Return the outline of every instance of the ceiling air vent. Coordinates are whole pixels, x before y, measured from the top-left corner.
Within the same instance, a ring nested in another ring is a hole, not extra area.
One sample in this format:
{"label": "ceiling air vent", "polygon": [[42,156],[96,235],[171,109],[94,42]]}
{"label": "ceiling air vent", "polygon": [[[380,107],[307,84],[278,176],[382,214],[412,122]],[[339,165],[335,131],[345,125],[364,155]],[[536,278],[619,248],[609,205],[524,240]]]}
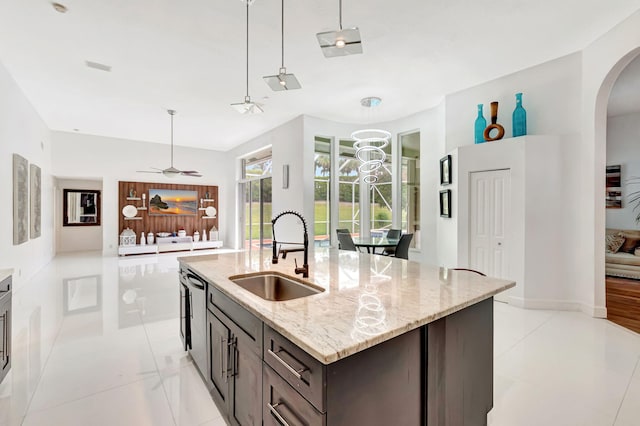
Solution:
{"label": "ceiling air vent", "polygon": [[88,67],[107,72],[111,72],[111,66],[95,62],[89,61],[85,61],[86,66]]}

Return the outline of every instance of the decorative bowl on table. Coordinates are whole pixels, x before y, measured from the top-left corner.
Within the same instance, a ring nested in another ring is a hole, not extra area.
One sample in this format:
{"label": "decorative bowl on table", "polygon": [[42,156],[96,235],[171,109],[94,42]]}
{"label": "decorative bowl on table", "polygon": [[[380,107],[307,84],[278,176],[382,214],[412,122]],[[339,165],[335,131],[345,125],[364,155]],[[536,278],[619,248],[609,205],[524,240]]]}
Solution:
{"label": "decorative bowl on table", "polygon": [[158,232],[156,235],[157,237],[164,238],[171,236],[171,233],[167,232]]}

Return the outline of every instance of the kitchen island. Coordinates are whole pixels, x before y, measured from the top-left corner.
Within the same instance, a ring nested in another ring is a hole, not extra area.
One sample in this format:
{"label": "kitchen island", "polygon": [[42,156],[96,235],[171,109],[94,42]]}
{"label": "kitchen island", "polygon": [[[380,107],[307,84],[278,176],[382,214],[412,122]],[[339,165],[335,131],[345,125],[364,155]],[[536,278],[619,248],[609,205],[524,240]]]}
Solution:
{"label": "kitchen island", "polygon": [[[293,277],[294,260],[289,258],[272,265],[270,252],[248,252],[180,258],[182,283],[192,280],[206,283],[206,300],[193,296],[185,285],[183,317],[191,320],[191,325],[183,325],[185,346],[205,348],[206,352],[193,357],[213,397],[230,424],[282,424],[355,425],[486,424],[486,413],[492,408],[493,374],[493,295],[514,286],[514,282],[485,277],[466,271],[454,271],[393,258],[318,248],[310,262],[310,277],[303,279]],[[228,278],[269,272],[306,283],[318,292],[312,295],[284,301],[269,301],[241,287]],[[204,310],[206,318],[191,313]]]}

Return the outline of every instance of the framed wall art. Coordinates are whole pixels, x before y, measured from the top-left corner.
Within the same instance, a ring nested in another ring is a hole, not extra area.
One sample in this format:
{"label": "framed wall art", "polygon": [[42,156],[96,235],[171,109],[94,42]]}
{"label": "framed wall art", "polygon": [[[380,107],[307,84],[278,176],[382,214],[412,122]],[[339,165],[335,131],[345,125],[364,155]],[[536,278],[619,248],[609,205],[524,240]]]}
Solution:
{"label": "framed wall art", "polygon": [[198,191],[189,190],[156,189],[149,189],[149,215],[177,215],[196,216],[198,207]]}
{"label": "framed wall art", "polygon": [[440,191],[439,196],[440,216],[442,217],[451,218],[451,190],[448,189]]}
{"label": "framed wall art", "polygon": [[606,166],[606,208],[622,208],[621,174],[621,165],[614,165],[610,166]]}
{"label": "framed wall art", "polygon": [[440,185],[447,185],[452,183],[452,160],[451,155],[447,155],[440,160]]}
{"label": "framed wall art", "polygon": [[28,219],[29,209],[29,172],[28,161],[23,157],[17,154],[13,154],[13,245],[18,245],[27,241],[29,233],[29,223]]}

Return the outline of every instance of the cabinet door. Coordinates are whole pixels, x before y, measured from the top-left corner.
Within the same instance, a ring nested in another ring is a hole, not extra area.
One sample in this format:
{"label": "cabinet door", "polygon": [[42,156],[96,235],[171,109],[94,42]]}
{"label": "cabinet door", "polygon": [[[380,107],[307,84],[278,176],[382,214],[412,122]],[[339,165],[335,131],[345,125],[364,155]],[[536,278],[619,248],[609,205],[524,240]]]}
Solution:
{"label": "cabinet door", "polygon": [[11,366],[11,295],[0,298],[0,382],[5,377]]}
{"label": "cabinet door", "polygon": [[223,405],[228,406],[229,382],[230,363],[229,362],[229,348],[231,335],[229,329],[212,313],[208,311],[207,316],[208,339],[209,345],[208,352],[209,356],[208,375],[212,385],[213,385],[212,394],[220,400]]}
{"label": "cabinet door", "polygon": [[233,394],[233,401],[230,415],[240,426],[257,426],[262,425],[262,361],[253,348],[256,344],[247,336],[241,332],[233,337],[232,361],[233,365],[232,373],[234,378],[232,390]]}

